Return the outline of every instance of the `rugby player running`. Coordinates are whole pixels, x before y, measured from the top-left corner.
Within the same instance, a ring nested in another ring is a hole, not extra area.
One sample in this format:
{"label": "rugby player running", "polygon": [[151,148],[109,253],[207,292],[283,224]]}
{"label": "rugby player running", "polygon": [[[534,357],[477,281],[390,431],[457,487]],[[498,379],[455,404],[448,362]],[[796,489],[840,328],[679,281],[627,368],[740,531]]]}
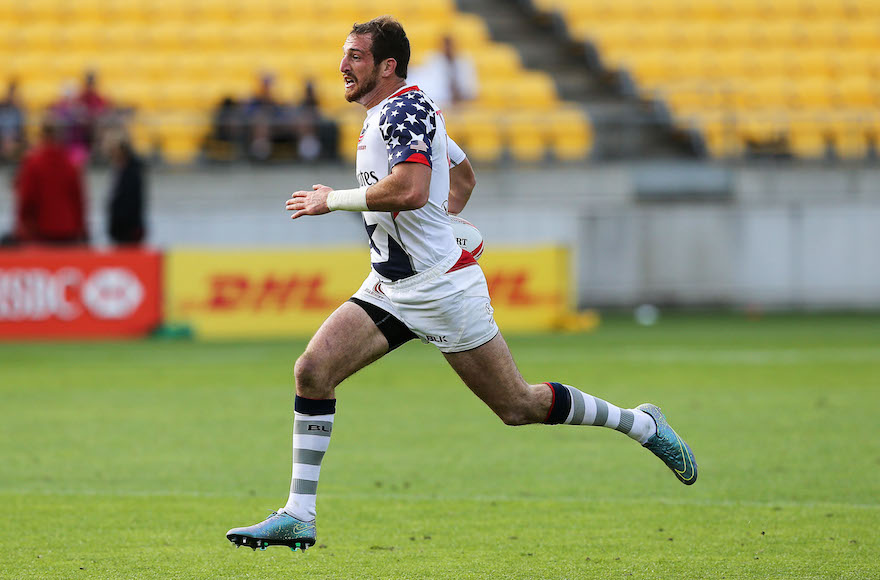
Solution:
{"label": "rugby player running", "polygon": [[458,213],[465,205],[475,182],[466,160],[450,170],[450,159],[462,162],[461,150],[447,137],[443,115],[427,95],[405,82],[411,49],[404,30],[397,20],[387,16],[354,25],[345,41],[340,65],[347,101],[360,103],[367,111],[357,150],[358,189],[334,190],[321,184],[293,193],[286,206],[294,219],[337,211],[361,211],[370,245],[372,268],[361,288],[326,319],[295,363],[294,374],[296,389],[293,437],[293,472],[288,502],[260,524],[228,530],[227,538],[236,545],[264,549],[271,544],[304,550],[316,542],[316,493],[321,463],[332,435],[337,387],[343,380],[413,338],[436,346],[465,384],[507,425],[546,424],[597,425],[621,431],[657,455],[684,485],[697,480],[697,466],[689,446],[674,432],[657,406],[648,403],[626,410],[556,381],[529,384],[521,375],[494,320],[486,280],[479,265],[468,252],[457,247],[447,212]]}

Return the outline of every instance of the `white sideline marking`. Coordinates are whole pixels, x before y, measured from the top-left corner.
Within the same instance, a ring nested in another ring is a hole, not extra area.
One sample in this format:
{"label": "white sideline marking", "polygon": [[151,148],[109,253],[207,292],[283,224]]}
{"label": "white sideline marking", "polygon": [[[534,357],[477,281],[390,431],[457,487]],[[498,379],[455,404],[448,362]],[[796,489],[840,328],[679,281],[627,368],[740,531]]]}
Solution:
{"label": "white sideline marking", "polygon": [[[464,502],[524,502],[531,503],[550,502],[599,504],[645,505],[646,498],[625,499],[621,498],[611,499],[564,497],[540,497],[530,496],[524,497],[509,495],[436,495],[389,493],[376,494],[370,493],[340,493],[326,492],[318,495],[322,498],[345,500],[378,500],[419,502],[423,501]],[[781,500],[782,501],[753,501],[702,499],[656,498],[654,502],[665,505],[685,506],[777,508],[798,507],[830,509],[835,508],[847,508],[871,510],[880,510],[880,504]],[[149,491],[63,490],[41,491],[14,489],[0,490],[0,495],[18,495],[104,497],[165,497],[169,498],[180,497],[205,498],[255,498],[250,493],[239,493],[200,492],[191,490],[171,491]]]}
{"label": "white sideline marking", "polygon": [[[610,350],[601,349],[585,351],[577,355],[579,360],[594,360],[598,361],[669,364],[713,364],[794,365],[806,363],[825,363],[880,362],[880,348],[868,348],[855,349],[851,348],[829,349],[830,348],[761,350],[753,349],[712,349],[626,348]],[[572,358],[570,354],[550,352],[520,357],[525,360],[533,356],[543,361],[568,360]]]}

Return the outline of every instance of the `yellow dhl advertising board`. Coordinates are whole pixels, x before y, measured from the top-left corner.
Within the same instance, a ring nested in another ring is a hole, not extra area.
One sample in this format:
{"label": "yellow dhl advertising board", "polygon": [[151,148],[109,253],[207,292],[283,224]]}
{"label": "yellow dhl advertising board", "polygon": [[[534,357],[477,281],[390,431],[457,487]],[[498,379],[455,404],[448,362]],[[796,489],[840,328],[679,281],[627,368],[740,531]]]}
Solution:
{"label": "yellow dhl advertising board", "polygon": [[[350,249],[281,251],[265,250],[246,251],[179,249],[167,252],[165,258],[165,319],[168,324],[189,326],[197,337],[211,339],[241,338],[310,337],[329,314],[355,292],[369,272],[369,254],[359,247]],[[530,249],[493,248],[485,252],[480,261],[488,282],[498,324],[505,333],[541,331],[555,329],[570,312],[570,269],[567,251],[556,246]]]}

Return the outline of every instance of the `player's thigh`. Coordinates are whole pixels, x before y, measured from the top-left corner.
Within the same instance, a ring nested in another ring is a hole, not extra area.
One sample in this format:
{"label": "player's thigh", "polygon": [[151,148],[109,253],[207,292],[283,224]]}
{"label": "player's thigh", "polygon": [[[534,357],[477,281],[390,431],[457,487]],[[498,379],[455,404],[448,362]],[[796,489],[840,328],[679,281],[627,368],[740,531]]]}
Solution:
{"label": "player's thigh", "polygon": [[388,352],[389,347],[387,339],[364,309],[351,302],[345,302],[328,317],[309,342],[304,353],[297,361],[296,374],[298,391],[302,388],[309,388],[306,383],[318,382],[317,388],[333,388],[349,376],[378,359]]}
{"label": "player's thigh", "polygon": [[506,422],[513,423],[535,422],[543,419],[540,413],[545,413],[550,403],[542,390],[535,391],[522,376],[505,341],[499,331],[493,339],[479,347],[467,351],[454,353],[443,353],[446,359],[459,376],[472,391]]}

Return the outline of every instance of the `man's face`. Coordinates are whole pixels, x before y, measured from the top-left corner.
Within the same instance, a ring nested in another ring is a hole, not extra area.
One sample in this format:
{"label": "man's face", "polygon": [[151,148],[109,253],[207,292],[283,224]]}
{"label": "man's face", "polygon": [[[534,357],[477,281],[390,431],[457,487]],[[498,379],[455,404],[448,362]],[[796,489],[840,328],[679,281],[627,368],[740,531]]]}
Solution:
{"label": "man's face", "polygon": [[379,79],[379,65],[375,63],[370,49],[372,40],[369,35],[349,35],[343,46],[344,55],[340,64],[340,71],[343,75],[345,86],[345,97],[348,102],[360,102],[362,98],[370,93],[377,86]]}

